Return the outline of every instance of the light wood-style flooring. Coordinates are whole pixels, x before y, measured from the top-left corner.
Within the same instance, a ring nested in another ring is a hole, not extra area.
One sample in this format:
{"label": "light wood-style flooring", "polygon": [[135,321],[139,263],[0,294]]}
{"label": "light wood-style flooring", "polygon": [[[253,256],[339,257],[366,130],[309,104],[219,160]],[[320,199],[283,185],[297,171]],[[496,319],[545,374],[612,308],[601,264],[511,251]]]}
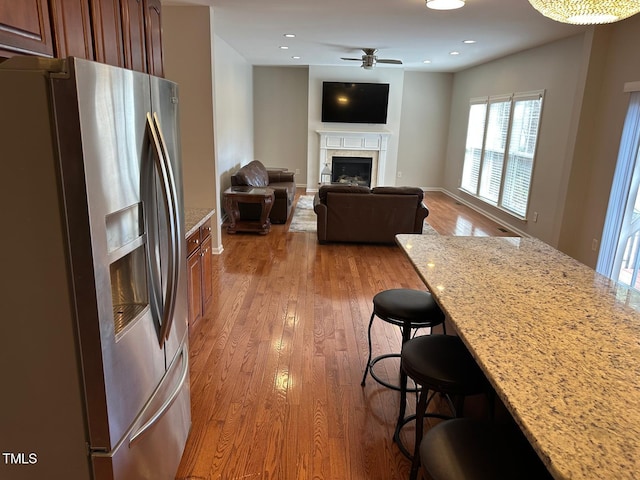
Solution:
{"label": "light wood-style flooring", "polygon": [[[191,360],[192,428],[177,478],[195,480],[213,479],[282,480],[369,480],[408,479],[410,463],[392,441],[400,395],[369,379],[365,387],[360,386],[367,353],[367,328],[372,309],[371,299],[379,291],[392,288],[426,288],[398,247],[342,244],[318,245],[315,233],[288,232],[288,225],[274,225],[269,235],[223,233],[224,253],[213,257],[214,302],[208,311],[190,332]],[[514,235],[500,230],[500,226],[440,193],[426,193],[425,202],[430,210],[429,223],[442,235]],[[374,353],[399,351],[400,339],[397,328],[380,321],[374,322],[373,337]],[[398,364],[392,361],[379,365],[391,379],[397,378]]]}

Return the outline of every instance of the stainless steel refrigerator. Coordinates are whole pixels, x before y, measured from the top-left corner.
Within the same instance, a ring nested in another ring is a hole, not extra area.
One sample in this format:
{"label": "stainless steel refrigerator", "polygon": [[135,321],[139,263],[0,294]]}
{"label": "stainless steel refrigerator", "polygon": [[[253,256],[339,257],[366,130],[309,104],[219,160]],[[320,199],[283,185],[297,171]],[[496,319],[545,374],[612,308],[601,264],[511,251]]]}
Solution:
{"label": "stainless steel refrigerator", "polygon": [[0,315],[0,479],[78,479],[157,480],[174,478],[191,425],[190,408],[184,222],[177,110],[178,96],[176,84],[144,74],[79,59],[50,59],[18,57],[0,63],[0,142],[2,230],[1,245],[2,297]]}

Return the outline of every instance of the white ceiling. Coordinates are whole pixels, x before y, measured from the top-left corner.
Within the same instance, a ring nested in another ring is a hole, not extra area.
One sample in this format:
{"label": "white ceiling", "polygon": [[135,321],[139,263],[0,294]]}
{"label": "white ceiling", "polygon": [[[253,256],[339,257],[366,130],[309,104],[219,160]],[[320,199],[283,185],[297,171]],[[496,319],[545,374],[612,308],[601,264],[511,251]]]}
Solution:
{"label": "white ceiling", "polygon": [[[586,28],[558,23],[542,16],[525,0],[468,0],[463,8],[450,11],[437,11],[426,8],[424,0],[165,0],[164,5],[208,5],[214,7],[214,32],[253,65],[285,66],[308,65],[351,65],[358,69],[361,63],[343,61],[341,57],[362,57],[361,48],[378,48],[378,58],[401,59],[403,66],[377,64],[376,68],[395,68],[439,72],[455,72],[515,52],[579,33]],[[463,40],[476,40],[476,44],[463,44]],[[291,39],[283,37],[286,32],[297,36]],[[451,50],[461,52],[456,56],[450,55]],[[425,65],[423,60],[431,60],[431,64]],[[279,46],[289,46],[283,51]]]}

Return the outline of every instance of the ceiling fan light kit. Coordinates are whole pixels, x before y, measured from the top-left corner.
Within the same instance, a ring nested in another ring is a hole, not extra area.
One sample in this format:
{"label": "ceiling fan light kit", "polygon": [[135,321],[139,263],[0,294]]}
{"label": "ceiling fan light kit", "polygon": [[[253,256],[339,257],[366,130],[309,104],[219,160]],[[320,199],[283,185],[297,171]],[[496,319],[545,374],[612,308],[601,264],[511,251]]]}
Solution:
{"label": "ceiling fan light kit", "polygon": [[530,4],[543,15],[556,21],[563,23],[580,25],[603,24],[616,22],[627,18],[640,12],[640,0],[529,0]]}
{"label": "ceiling fan light kit", "polygon": [[449,10],[461,8],[465,5],[465,0],[426,0],[426,6],[431,9],[438,10]]}

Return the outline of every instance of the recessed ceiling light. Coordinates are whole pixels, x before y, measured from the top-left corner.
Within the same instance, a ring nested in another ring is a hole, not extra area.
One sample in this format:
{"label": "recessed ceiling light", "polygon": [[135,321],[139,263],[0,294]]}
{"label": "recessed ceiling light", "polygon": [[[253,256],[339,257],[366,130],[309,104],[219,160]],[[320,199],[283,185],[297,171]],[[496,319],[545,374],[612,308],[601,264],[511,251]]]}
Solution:
{"label": "recessed ceiling light", "polygon": [[449,10],[461,8],[465,5],[465,0],[426,0],[426,6],[431,9],[440,10]]}
{"label": "recessed ceiling light", "polygon": [[464,40],[463,43],[466,44],[474,44],[477,42],[474,40]]}
{"label": "recessed ceiling light", "polygon": [[287,46],[280,46],[279,48],[283,50],[286,50],[290,48]]}
{"label": "recessed ceiling light", "polygon": [[431,60],[424,60],[423,62],[424,64],[428,64],[432,63]]}
{"label": "recessed ceiling light", "polygon": [[293,56],[290,58],[297,60],[301,59],[301,57],[299,56]]}
{"label": "recessed ceiling light", "polygon": [[286,33],[288,34],[284,34],[284,37],[289,38],[295,38],[296,36],[297,35],[290,33]]}
{"label": "recessed ceiling light", "polygon": [[449,53],[451,54],[449,55],[454,55],[452,56],[458,55],[461,53],[457,51],[453,51]]}

